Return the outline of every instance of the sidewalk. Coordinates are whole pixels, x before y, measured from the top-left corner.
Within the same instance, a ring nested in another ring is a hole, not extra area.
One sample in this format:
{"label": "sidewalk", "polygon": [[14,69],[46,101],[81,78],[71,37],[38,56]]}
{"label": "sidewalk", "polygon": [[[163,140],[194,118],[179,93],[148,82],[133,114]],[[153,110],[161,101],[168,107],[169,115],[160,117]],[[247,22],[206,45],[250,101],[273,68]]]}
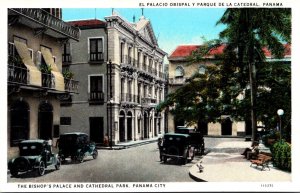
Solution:
{"label": "sidewalk", "polygon": [[[206,155],[202,158],[202,165],[204,168],[201,174],[196,164],[191,167],[189,171],[190,176],[196,181],[217,182],[279,182],[291,182],[291,173],[280,170],[270,165],[270,171],[267,167],[261,172],[261,167],[251,166],[250,168],[251,163],[240,154],[245,148],[250,146],[251,142],[247,142],[243,141],[238,142],[234,141],[235,142],[224,142],[220,144],[214,148]],[[222,149],[226,151],[225,152],[221,152]]]}
{"label": "sidewalk", "polygon": [[147,144],[157,142],[158,138],[158,137],[154,138],[144,140],[132,141],[120,143],[116,144],[111,147],[107,146],[109,147],[103,146],[97,146],[97,149],[112,150],[118,150],[125,149],[138,146]]}

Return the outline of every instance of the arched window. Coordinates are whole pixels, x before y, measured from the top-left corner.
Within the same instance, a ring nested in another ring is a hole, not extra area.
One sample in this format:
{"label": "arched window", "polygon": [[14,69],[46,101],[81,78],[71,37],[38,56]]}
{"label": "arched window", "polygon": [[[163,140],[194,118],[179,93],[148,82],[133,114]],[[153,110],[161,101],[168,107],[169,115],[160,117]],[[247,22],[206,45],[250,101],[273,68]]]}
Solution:
{"label": "arched window", "polygon": [[202,64],[200,65],[198,70],[199,74],[205,74],[207,69],[205,65]]}
{"label": "arched window", "polygon": [[175,72],[175,77],[183,77],[184,75],[184,70],[182,66],[177,66]]}

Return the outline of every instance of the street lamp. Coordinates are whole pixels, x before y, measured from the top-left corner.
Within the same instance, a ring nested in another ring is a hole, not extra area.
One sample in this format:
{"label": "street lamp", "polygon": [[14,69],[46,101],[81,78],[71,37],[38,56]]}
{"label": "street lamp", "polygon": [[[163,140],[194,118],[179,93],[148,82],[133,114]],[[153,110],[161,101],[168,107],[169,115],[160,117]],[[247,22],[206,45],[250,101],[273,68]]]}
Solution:
{"label": "street lamp", "polygon": [[277,113],[279,117],[279,125],[280,137],[280,141],[282,137],[282,130],[281,126],[282,128],[281,123],[281,117],[284,113],[285,112],[281,109],[279,109],[278,108]]}

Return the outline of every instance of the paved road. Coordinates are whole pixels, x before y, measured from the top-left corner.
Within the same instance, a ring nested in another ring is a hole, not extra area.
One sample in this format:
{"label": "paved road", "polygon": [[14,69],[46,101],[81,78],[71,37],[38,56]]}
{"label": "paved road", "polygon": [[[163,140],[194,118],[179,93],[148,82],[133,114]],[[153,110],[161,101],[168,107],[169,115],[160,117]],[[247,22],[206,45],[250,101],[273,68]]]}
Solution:
{"label": "paved road", "polygon": [[156,143],[149,144],[122,150],[99,150],[99,157],[94,161],[91,157],[86,157],[84,162],[79,164],[70,162],[70,161],[62,165],[60,170],[56,170],[48,167],[46,175],[40,177],[30,173],[22,174],[17,178],[12,177],[8,174],[7,179],[8,182],[194,182],[189,176],[189,168],[200,160],[197,157],[190,163],[183,165],[163,164],[159,162],[159,152]]}

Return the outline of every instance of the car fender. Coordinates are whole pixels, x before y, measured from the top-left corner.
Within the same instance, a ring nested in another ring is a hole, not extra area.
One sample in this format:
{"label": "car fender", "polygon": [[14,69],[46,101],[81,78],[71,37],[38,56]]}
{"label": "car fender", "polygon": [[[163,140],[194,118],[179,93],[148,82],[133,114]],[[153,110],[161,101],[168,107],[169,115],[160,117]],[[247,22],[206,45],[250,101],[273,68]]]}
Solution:
{"label": "car fender", "polygon": [[11,159],[8,163],[8,169],[10,170],[12,167],[15,160],[15,158]]}
{"label": "car fender", "polygon": [[38,156],[35,160],[35,162],[34,167],[37,168],[39,167],[40,160],[41,162],[43,157],[42,156]]}

